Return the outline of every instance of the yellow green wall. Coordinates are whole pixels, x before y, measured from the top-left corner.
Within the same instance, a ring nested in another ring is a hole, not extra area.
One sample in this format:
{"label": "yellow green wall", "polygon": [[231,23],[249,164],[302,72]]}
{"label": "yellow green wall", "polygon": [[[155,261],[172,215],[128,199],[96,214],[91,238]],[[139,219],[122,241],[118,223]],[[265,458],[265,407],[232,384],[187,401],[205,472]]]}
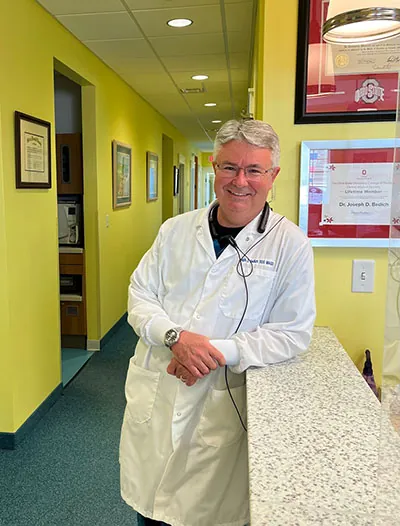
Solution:
{"label": "yellow green wall", "polygon": [[[9,318],[8,287],[7,283],[8,279],[8,273],[6,251],[5,222],[4,204],[4,176],[2,158],[2,151],[0,147],[0,365],[0,417],[5,427],[11,429],[13,421],[13,398],[12,393],[8,387],[11,380],[10,377],[12,373],[11,365],[11,361],[13,357],[12,349],[9,338]],[[0,109],[0,135],[1,133],[1,107]]]}
{"label": "yellow green wall", "polygon": [[212,154],[211,150],[210,152],[202,152],[200,160],[201,160],[201,163],[203,170],[207,171],[211,168],[212,171],[212,164],[209,158]]}
{"label": "yellow green wall", "polygon": [[[265,0],[264,23],[264,48],[263,105],[262,118],[273,126],[280,136],[282,153],[281,164],[282,169],[276,184],[276,198],[274,208],[294,222],[298,221],[300,141],[309,140],[337,140],[379,138],[393,138],[395,134],[395,123],[363,123],[316,125],[294,125],[294,106],[296,61],[298,0],[288,0],[283,10],[280,3],[273,0]],[[362,363],[364,349],[371,348],[375,372],[380,379],[383,342],[387,270],[387,251],[383,249],[358,249],[314,248],[315,260],[317,308],[317,324],[331,327],[351,357],[358,366]],[[355,294],[351,292],[352,259],[372,259],[376,261],[375,293],[370,294]]]}
{"label": "yellow green wall", "polygon": [[[90,213],[87,218],[87,245],[90,249],[88,295],[92,310],[90,338],[100,339],[125,312],[128,280],[131,272],[149,246],[162,220],[161,173],[159,182],[160,198],[155,202],[146,204],[145,181],[146,149],[159,154],[161,172],[162,132],[174,139],[174,159],[181,153],[186,157],[188,174],[191,149],[185,138],[33,0],[0,0],[0,89],[1,123],[0,148],[2,152],[3,170],[0,164],[0,219],[4,218],[0,225],[0,327],[1,331],[0,370],[0,432],[15,432],[61,381],[56,187],[55,182],[53,61],[54,57],[94,87],[84,87],[83,113],[94,118],[84,125],[84,147],[91,158],[85,160],[85,191],[85,206]],[[52,139],[53,185],[51,190],[15,190],[13,114],[15,109],[52,122]],[[111,143],[113,139],[132,145],[133,162],[132,207],[112,211]],[[106,228],[106,214],[110,217],[110,227]],[[85,138],[85,130],[91,130],[92,135]]]}

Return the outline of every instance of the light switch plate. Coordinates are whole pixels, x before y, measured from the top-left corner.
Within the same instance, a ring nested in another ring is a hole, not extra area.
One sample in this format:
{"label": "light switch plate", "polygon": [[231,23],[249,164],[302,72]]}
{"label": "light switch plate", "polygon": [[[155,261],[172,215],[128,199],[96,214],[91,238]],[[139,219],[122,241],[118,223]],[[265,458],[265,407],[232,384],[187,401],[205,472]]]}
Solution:
{"label": "light switch plate", "polygon": [[370,293],[374,292],[374,284],[375,262],[374,260],[353,260],[352,275],[352,292],[365,293]]}

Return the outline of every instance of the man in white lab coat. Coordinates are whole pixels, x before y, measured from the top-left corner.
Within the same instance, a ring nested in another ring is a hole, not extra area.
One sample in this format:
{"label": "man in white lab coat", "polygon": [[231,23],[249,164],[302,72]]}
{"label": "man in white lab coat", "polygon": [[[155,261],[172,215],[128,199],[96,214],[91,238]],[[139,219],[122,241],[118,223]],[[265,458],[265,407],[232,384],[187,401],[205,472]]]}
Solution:
{"label": "man in white lab coat", "polygon": [[121,491],[124,500],[138,512],[142,524],[167,524],[173,526],[243,526],[249,522],[245,386],[245,371],[249,366],[261,367],[290,359],[309,346],[315,314],[313,258],[310,242],[298,227],[269,208],[267,196],[279,171],[279,140],[272,128],[264,122],[248,120],[226,122],[217,134],[214,153],[215,189],[217,200],[210,207],[171,218],[162,225],[153,246],[145,255],[132,275],[129,288],[128,319],[140,338],[129,367],[126,385],[127,403],[122,430],[120,451]]}

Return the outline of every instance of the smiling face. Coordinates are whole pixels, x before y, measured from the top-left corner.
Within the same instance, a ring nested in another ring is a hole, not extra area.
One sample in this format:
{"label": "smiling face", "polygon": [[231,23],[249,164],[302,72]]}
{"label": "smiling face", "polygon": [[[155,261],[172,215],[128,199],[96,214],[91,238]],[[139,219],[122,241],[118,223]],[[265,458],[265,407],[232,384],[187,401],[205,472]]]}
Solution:
{"label": "smiling face", "polygon": [[236,177],[226,176],[218,169],[218,165],[227,163],[233,166],[246,167],[252,167],[264,171],[272,168],[272,154],[269,149],[256,147],[244,141],[232,140],[221,147],[213,164],[216,176],[214,186],[219,205],[217,218],[221,225],[227,227],[235,227],[244,226],[254,219],[262,210],[274,181],[280,170],[278,167],[263,175],[257,180],[247,180],[242,169]]}

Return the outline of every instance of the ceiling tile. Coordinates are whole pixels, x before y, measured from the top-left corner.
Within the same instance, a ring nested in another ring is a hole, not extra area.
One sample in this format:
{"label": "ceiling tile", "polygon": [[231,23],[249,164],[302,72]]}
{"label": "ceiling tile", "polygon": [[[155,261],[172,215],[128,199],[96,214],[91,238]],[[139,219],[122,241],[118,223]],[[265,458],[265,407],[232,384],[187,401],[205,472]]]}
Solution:
{"label": "ceiling tile", "polygon": [[245,53],[233,53],[229,55],[230,57],[230,67],[233,69],[244,69],[248,67],[249,59],[249,55]]}
{"label": "ceiling tile", "polygon": [[133,58],[154,58],[153,52],[147,42],[143,39],[133,39],[129,40],[88,41],[84,44],[104,61],[108,64],[112,63],[121,65],[124,64],[130,65],[129,64]]}
{"label": "ceiling tile", "polygon": [[[136,75],[139,71],[141,75],[142,74],[155,73],[163,73],[164,70],[159,61],[155,58],[133,58],[127,63],[122,63],[121,66],[124,70],[127,75]],[[119,71],[116,72],[120,73]]]}
{"label": "ceiling tile", "polygon": [[253,2],[242,2],[240,3],[231,4],[225,6],[226,15],[227,31],[230,32],[239,31],[243,31],[249,33],[251,32],[251,28],[253,13]]}
{"label": "ceiling tile", "polygon": [[[176,83],[182,87],[192,88],[199,87],[203,84],[207,87],[208,82],[228,82],[228,75],[226,69],[207,71],[200,70],[194,72],[192,68],[191,70],[187,71],[183,71],[175,72],[172,75]],[[195,74],[209,74],[209,79],[204,81],[200,81],[192,80],[191,76]]]}
{"label": "ceiling tile", "polygon": [[63,0],[37,0],[40,4],[48,10],[51,14],[56,15],[90,13],[113,12],[126,11],[119,0]]}
{"label": "ceiling tile", "polygon": [[236,31],[234,32],[228,32],[227,36],[228,38],[228,48],[230,53],[234,53],[241,52],[249,53],[251,44],[251,31]]}
{"label": "ceiling tile", "polygon": [[164,37],[150,38],[150,41],[160,57],[191,55],[197,55],[223,53],[225,52],[223,37],[222,33],[215,33],[206,35],[200,34]]}
{"label": "ceiling tile", "polygon": [[124,73],[124,78],[139,94],[162,94],[175,95],[180,97],[179,93],[175,85],[166,73],[148,73],[144,75],[139,75],[136,73],[129,74]]}
{"label": "ceiling tile", "polygon": [[[176,8],[157,10],[138,11],[133,14],[143,30],[148,37],[167,36],[190,35],[200,33],[217,33],[222,31],[220,11],[219,5],[183,8]],[[167,21],[173,18],[188,18],[194,21],[193,25],[185,28],[172,28],[167,25]]]}
{"label": "ceiling tile", "polygon": [[96,14],[74,15],[62,15],[56,18],[64,25],[78,38],[83,41],[92,40],[99,40],[133,38],[139,38],[142,36],[138,29],[126,11],[125,13],[106,13]]}
{"label": "ceiling tile", "polygon": [[247,97],[248,93],[248,87],[247,82],[233,82],[232,85],[233,91],[233,95],[235,99],[240,98],[238,99],[243,99],[243,97]]}
{"label": "ceiling tile", "polygon": [[213,55],[194,55],[179,57],[167,57],[163,58],[163,61],[166,66],[171,72],[178,71],[193,71],[193,75],[200,70],[210,72],[213,70],[220,70],[226,68],[226,59],[224,54],[217,54]]}
{"label": "ceiling tile", "polygon": [[[219,5],[219,0],[126,0],[129,7],[133,10],[141,10],[162,9],[174,7],[188,7],[210,5]],[[243,0],[225,0],[225,4],[243,2]]]}
{"label": "ceiling tile", "polygon": [[174,94],[166,94],[158,92],[159,93],[154,93],[146,94],[146,100],[152,105],[161,113],[165,115],[166,114],[170,113],[173,107],[173,114],[177,116],[182,115],[190,115],[191,113],[189,108],[182,97],[177,92]]}
{"label": "ceiling tile", "polygon": [[[207,91],[202,97],[208,100],[216,102],[224,98],[229,98],[229,84],[226,82],[208,82],[206,86]],[[205,99],[203,102],[207,102]]]}
{"label": "ceiling tile", "polygon": [[241,69],[237,68],[239,69],[232,69],[231,72],[231,76],[232,82],[248,81],[248,69]]}

